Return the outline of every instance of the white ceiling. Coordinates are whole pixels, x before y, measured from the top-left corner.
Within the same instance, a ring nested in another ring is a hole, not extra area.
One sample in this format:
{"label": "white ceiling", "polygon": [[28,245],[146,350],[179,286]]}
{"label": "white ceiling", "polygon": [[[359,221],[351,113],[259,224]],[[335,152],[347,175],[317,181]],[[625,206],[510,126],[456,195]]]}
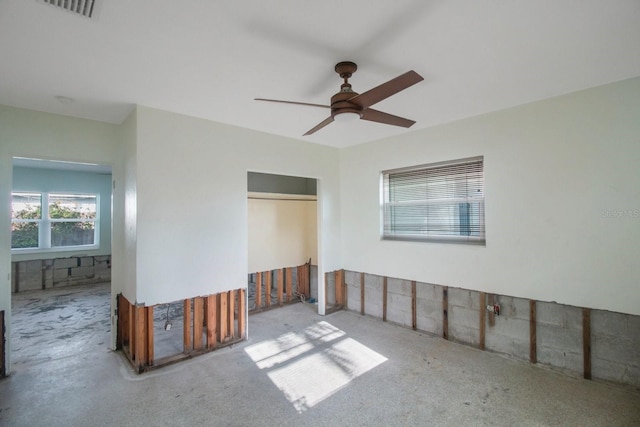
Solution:
{"label": "white ceiling", "polygon": [[[137,104],[340,148],[640,75],[640,0],[352,0],[348,1],[254,0],[101,0],[95,19],[82,18],[34,0],[0,0],[0,104],[120,124]],[[418,121],[410,130],[371,122],[334,123],[307,138],[301,135],[328,116],[328,109],[257,102],[255,96],[327,104],[342,82],[332,68],[341,60],[353,60],[360,67],[351,79],[354,90],[361,93],[413,68],[426,80],[376,105],[376,109]],[[73,97],[74,103],[60,103],[55,96]]]}

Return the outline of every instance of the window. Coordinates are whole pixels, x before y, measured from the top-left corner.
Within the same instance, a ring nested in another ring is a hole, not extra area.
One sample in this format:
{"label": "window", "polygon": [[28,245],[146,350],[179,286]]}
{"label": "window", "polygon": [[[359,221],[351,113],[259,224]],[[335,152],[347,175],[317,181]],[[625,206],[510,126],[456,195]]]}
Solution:
{"label": "window", "polygon": [[39,248],[39,232],[41,220],[41,194],[25,193],[12,193],[12,241],[11,248]]}
{"label": "window", "polygon": [[393,170],[383,171],[381,175],[382,183],[381,187],[382,239],[433,241],[485,244],[483,157],[473,158]]}
{"label": "window", "polygon": [[[12,249],[21,250],[58,250],[81,246],[98,246],[99,240],[98,196],[94,194],[74,194],[40,193],[12,192]],[[46,207],[43,215],[43,206]]]}

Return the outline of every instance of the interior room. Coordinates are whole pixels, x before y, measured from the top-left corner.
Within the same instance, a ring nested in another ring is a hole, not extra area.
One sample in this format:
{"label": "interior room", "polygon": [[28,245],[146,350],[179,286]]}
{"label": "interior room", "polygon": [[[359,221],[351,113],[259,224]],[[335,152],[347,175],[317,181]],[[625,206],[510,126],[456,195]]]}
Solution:
{"label": "interior room", "polygon": [[430,0],[323,2],[240,2],[85,0],[11,0],[0,2],[0,240],[0,424],[15,425],[212,425],[640,425],[640,167],[640,3],[635,0],[486,2]]}

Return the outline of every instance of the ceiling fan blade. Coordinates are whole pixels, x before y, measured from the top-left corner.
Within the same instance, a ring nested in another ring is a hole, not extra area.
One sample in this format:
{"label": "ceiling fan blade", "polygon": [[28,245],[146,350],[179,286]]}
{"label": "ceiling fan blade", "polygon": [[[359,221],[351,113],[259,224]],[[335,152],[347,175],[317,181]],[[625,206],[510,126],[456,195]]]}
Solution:
{"label": "ceiling fan blade", "polygon": [[393,115],[369,108],[364,110],[362,114],[361,119],[385,124],[398,126],[408,128],[415,124],[415,121]]}
{"label": "ceiling fan blade", "polygon": [[298,105],[309,106],[326,108],[330,108],[330,106],[326,105],[310,103],[297,102],[293,101],[277,100],[273,99],[255,98],[253,100],[260,101],[274,102],[281,103]]}
{"label": "ceiling fan blade", "polygon": [[397,77],[350,99],[348,101],[365,109],[401,91],[423,80],[422,76],[412,70]]}
{"label": "ceiling fan blade", "polygon": [[329,124],[334,121],[333,116],[329,116],[329,117],[320,123],[310,130],[306,132],[303,136],[311,135],[312,134],[321,129]]}

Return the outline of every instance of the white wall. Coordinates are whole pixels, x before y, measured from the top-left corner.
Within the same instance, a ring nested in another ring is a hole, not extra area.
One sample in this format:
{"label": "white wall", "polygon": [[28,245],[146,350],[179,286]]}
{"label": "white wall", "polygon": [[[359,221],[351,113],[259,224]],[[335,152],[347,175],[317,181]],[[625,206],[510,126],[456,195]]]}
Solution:
{"label": "white wall", "polygon": [[136,284],[137,218],[137,192],[136,183],[137,159],[136,155],[137,127],[137,112],[134,110],[121,126],[121,142],[118,148],[119,157],[121,161],[117,166],[118,173],[114,170],[113,226],[113,240],[112,263],[121,267],[112,271],[112,296],[114,291],[121,292],[128,301],[135,302],[136,298]]}
{"label": "white wall", "polygon": [[297,266],[306,263],[311,258],[314,264],[317,260],[317,223],[316,219],[317,205],[316,200],[268,199],[261,199],[249,198],[248,205],[249,273],[264,271],[280,268]]}
{"label": "white wall", "polygon": [[341,267],[340,243],[339,170],[337,149],[279,137],[144,107],[137,107],[137,267],[136,302],[152,305],[200,295],[205,295],[247,286],[248,254],[247,171],[318,178],[318,207],[321,251],[318,256],[321,272],[333,270]]}
{"label": "white wall", "polygon": [[[340,152],[343,264],[346,269],[508,295],[636,314],[640,314],[640,263],[638,257],[640,248],[640,78],[630,80],[411,133],[395,138],[345,149]],[[379,237],[379,172],[387,169],[468,157],[484,154],[487,247],[448,244],[381,241]]]}
{"label": "white wall", "polygon": [[0,310],[5,310],[5,319],[8,326],[6,337],[8,342],[7,357],[11,356],[11,341],[10,337],[11,313],[10,307],[11,295],[10,268],[11,264],[10,243],[10,196],[12,184],[12,157],[18,156],[57,160],[63,160],[113,165],[118,161],[116,153],[113,148],[118,140],[118,126],[87,120],[77,119],[0,106],[0,225],[0,262]]}

